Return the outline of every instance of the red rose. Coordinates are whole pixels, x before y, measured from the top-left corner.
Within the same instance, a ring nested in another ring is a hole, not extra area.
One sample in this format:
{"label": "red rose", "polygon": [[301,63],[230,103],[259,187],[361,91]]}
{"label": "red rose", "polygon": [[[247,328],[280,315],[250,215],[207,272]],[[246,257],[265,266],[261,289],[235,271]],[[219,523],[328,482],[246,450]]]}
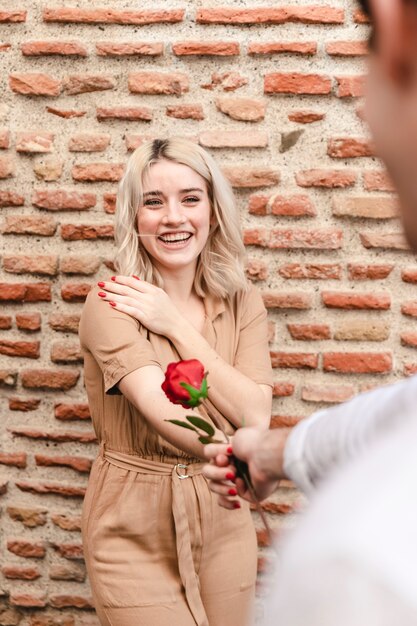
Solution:
{"label": "red rose", "polygon": [[169,364],[165,374],[165,379],[162,385],[163,390],[170,401],[175,404],[179,404],[185,408],[195,407],[199,405],[202,398],[207,397],[207,383],[203,364],[195,358],[190,360],[184,360]]}

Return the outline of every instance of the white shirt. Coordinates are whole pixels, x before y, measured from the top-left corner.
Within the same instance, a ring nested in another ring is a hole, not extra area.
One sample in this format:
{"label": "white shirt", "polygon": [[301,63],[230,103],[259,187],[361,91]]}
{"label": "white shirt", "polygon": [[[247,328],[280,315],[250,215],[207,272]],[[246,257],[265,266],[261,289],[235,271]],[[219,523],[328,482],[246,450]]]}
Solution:
{"label": "white shirt", "polygon": [[344,405],[316,413],[296,427],[287,442],[284,467],[287,473],[304,491],[311,492],[320,481],[322,488],[313,496],[309,509],[288,540],[276,571],[270,600],[266,608],[264,626],[417,626],[417,376],[403,382],[361,395]]}

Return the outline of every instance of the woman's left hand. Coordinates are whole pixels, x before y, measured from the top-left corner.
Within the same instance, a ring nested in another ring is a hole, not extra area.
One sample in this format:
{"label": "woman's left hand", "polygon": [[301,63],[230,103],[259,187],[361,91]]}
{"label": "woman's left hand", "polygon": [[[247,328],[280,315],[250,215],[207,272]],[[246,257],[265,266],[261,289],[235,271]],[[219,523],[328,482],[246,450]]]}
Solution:
{"label": "woman's left hand", "polygon": [[108,302],[110,306],[133,317],[152,332],[170,337],[174,331],[175,325],[181,323],[184,319],[168,295],[164,290],[149,283],[133,277],[123,276],[115,276],[109,281],[97,283],[103,296],[99,296],[101,300]]}

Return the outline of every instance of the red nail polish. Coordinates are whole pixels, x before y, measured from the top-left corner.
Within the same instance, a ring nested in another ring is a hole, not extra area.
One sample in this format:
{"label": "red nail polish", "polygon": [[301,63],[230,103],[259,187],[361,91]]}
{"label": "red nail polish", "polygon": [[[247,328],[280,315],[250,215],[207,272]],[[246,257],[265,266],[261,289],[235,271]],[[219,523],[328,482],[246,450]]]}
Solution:
{"label": "red nail polish", "polygon": [[97,285],[102,288],[106,287],[105,286],[105,283],[103,282],[98,282]]}
{"label": "red nail polish", "polygon": [[229,455],[233,454],[233,451],[232,446],[229,446],[227,449],[227,454]]}
{"label": "red nail polish", "polygon": [[116,305],[116,303],[112,301],[109,301],[109,305],[112,305],[110,306],[115,307]]}
{"label": "red nail polish", "polygon": [[231,496],[236,496],[237,494],[237,490],[234,488],[232,488],[228,490],[228,494]]}
{"label": "red nail polish", "polygon": [[102,297],[106,297],[107,294],[103,292],[99,292],[98,295],[98,296]]}
{"label": "red nail polish", "polygon": [[131,275],[134,276],[132,277],[138,280],[139,280],[141,279],[137,276],[135,275]]}
{"label": "red nail polish", "polygon": [[236,501],[232,503],[234,504],[233,505],[234,509],[240,509],[241,507],[240,502]]}
{"label": "red nail polish", "polygon": [[226,475],[226,479],[229,480],[233,481],[235,480],[235,476],[232,472],[228,472]]}
{"label": "red nail polish", "polygon": [[115,276],[111,276],[111,280],[114,281],[116,281],[116,277]]}

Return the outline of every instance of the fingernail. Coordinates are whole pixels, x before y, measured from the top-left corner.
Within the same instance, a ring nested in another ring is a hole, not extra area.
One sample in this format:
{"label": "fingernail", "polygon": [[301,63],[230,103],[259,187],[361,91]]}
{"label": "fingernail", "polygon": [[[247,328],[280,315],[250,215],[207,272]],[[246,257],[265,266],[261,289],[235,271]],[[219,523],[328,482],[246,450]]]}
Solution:
{"label": "fingernail", "polygon": [[105,283],[103,282],[98,282],[97,285],[102,288],[106,287],[105,286]]}
{"label": "fingernail", "polygon": [[135,275],[131,275],[134,276],[132,277],[138,280],[139,280],[141,279],[137,276]]}
{"label": "fingernail", "polygon": [[109,301],[109,304],[113,307],[117,306],[116,305],[116,303],[112,301]]}
{"label": "fingernail", "polygon": [[234,481],[235,479],[235,474],[234,474],[231,472],[230,472],[226,474],[226,479],[229,480]]}
{"label": "fingernail", "polygon": [[102,297],[106,297],[107,294],[103,292],[99,292],[98,295],[98,296]]}
{"label": "fingernail", "polygon": [[235,501],[233,504],[234,509],[240,509],[241,507],[240,503],[239,501]]}
{"label": "fingernail", "polygon": [[237,494],[237,490],[234,488],[232,488],[228,490],[228,494],[231,496],[236,496]]}
{"label": "fingernail", "polygon": [[112,281],[116,281],[116,277],[114,276],[112,276],[111,279]]}
{"label": "fingernail", "polygon": [[233,450],[231,446],[230,445],[227,449],[227,454],[233,454]]}

